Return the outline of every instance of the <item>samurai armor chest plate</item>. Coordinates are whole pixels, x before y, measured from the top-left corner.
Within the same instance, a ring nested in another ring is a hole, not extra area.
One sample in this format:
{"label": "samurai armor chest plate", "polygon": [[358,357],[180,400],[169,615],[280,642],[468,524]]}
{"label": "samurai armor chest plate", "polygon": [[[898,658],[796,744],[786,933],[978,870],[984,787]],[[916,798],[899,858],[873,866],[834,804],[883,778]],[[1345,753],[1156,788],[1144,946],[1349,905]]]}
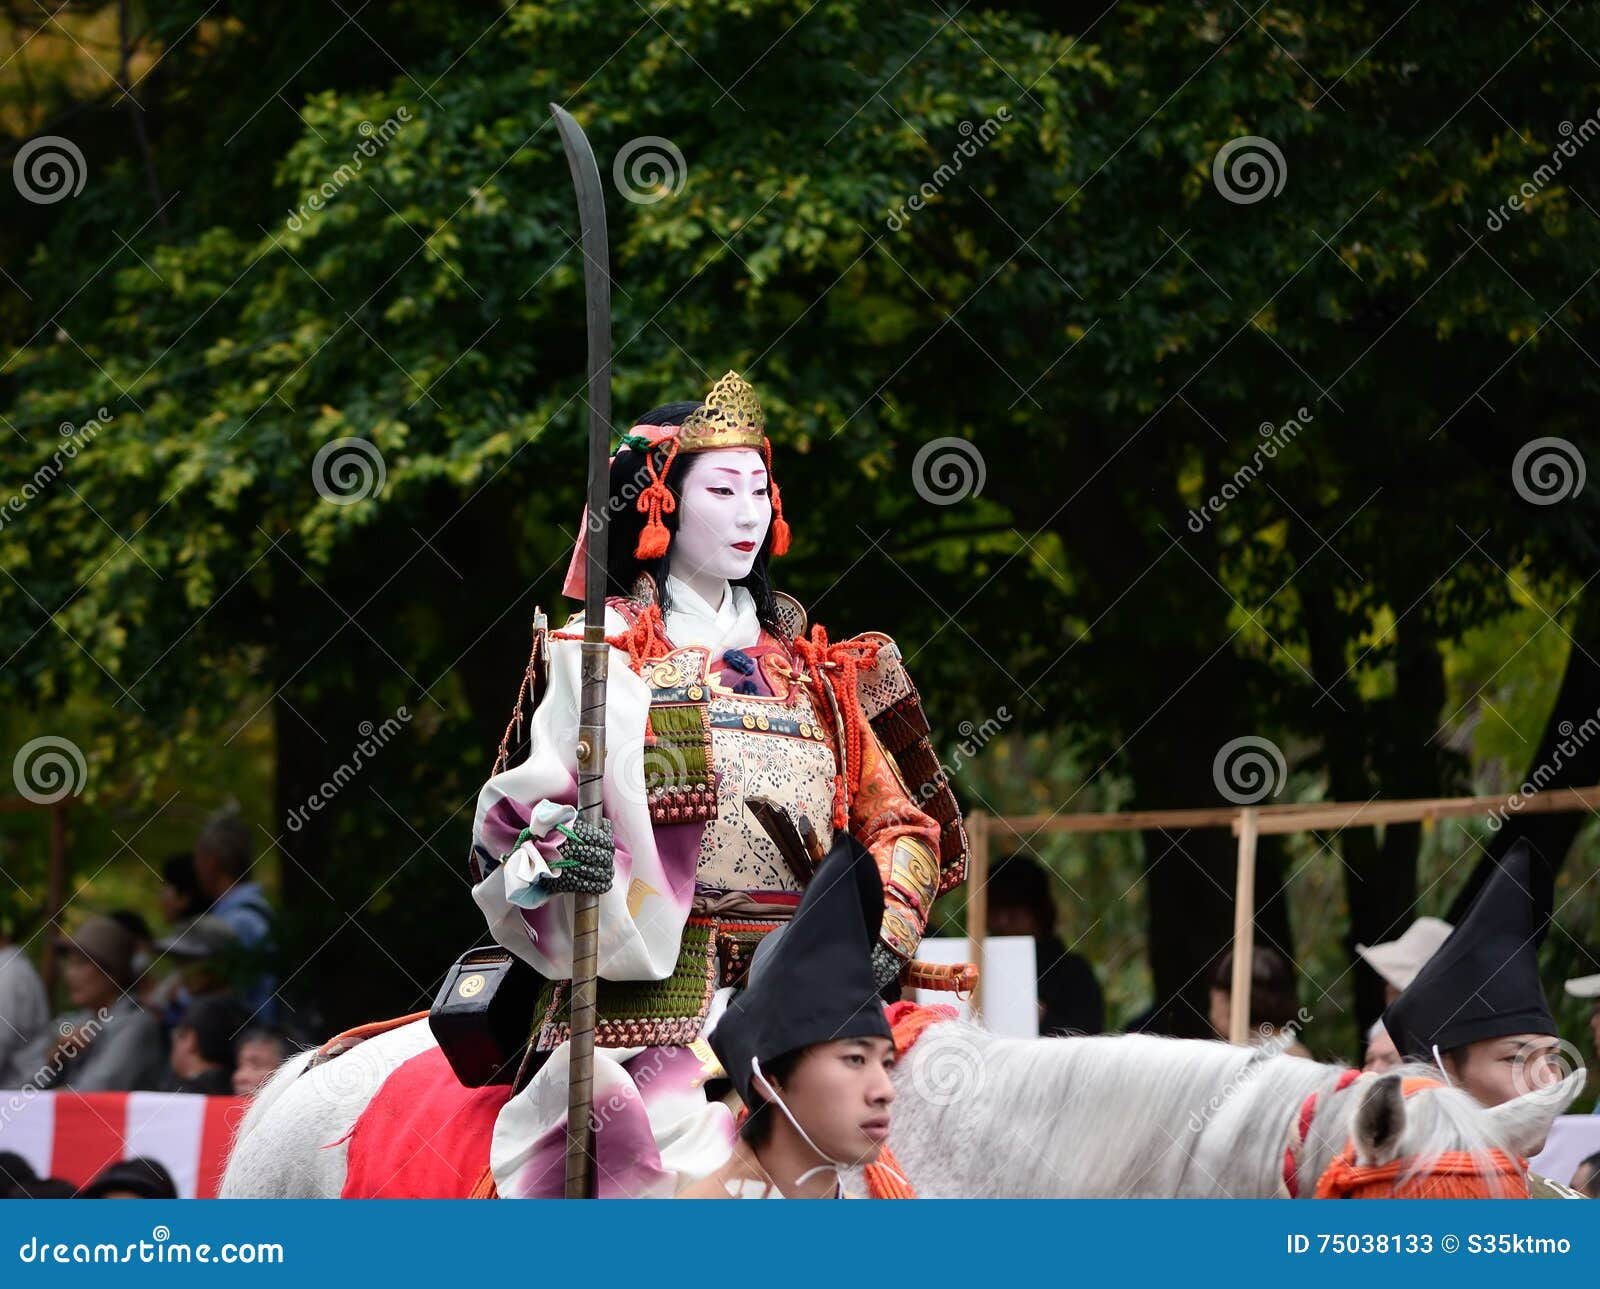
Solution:
{"label": "samurai armor chest plate", "polygon": [[779,803],[793,818],[808,817],[824,847],[831,846],[835,759],[807,690],[797,686],[791,693],[791,701],[722,694],[712,698],[709,711],[716,775],[717,817],[706,824],[697,865],[697,885],[723,890],[798,891],[801,885],[769,837],[743,804],[747,797],[758,795]]}
{"label": "samurai armor chest plate", "polygon": [[760,685],[772,695],[735,692],[729,682],[741,679],[730,666],[713,669],[707,649],[687,646],[649,664],[641,674],[653,689],[644,764],[647,801],[656,824],[702,824],[703,828],[696,873],[697,886],[736,891],[796,891],[800,884],[770,839],[744,806],[745,797],[760,796],[780,803],[793,817],[808,816],[824,846],[830,845],[835,758],[809,685],[797,682],[785,661],[766,656],[758,665],[740,651],[732,651],[750,670],[760,665]]}

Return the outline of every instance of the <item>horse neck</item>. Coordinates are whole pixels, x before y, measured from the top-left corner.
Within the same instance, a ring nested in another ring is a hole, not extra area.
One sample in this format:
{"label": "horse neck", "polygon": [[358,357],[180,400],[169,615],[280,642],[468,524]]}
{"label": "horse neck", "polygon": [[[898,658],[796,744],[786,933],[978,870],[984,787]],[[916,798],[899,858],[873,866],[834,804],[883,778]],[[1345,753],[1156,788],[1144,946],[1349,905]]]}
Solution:
{"label": "horse neck", "polygon": [[898,1072],[894,1149],[920,1191],[978,1196],[1110,1196],[1163,1195],[1266,1196],[1277,1195],[1288,1126],[1309,1093],[1332,1088],[1340,1068],[1211,1042],[1139,1035],[1024,1040],[999,1038],[969,1025],[949,1022],[929,1027]]}

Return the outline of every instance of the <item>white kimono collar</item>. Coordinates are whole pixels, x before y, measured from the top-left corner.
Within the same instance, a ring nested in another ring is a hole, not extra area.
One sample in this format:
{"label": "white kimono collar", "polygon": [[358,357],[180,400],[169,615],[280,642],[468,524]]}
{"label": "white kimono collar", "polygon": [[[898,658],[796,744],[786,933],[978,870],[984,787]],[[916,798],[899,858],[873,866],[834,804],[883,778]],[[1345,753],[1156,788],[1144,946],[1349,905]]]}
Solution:
{"label": "white kimono collar", "polygon": [[747,648],[758,643],[761,630],[753,599],[746,587],[729,584],[720,609],[714,610],[698,592],[686,582],[669,573],[666,579],[667,598],[670,602],[663,615],[663,623],[667,637],[677,647],[696,645],[709,649],[711,658],[717,658],[726,648]]}

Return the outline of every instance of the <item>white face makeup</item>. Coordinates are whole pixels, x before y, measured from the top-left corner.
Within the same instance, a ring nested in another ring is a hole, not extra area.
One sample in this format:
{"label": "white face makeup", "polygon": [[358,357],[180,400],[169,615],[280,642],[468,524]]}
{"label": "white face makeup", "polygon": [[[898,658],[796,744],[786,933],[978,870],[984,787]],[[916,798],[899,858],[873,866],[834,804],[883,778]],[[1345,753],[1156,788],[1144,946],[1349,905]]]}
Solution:
{"label": "white face makeup", "polygon": [[672,573],[704,593],[715,585],[719,593],[707,598],[715,608],[720,598],[720,583],[732,582],[749,574],[770,526],[772,510],[765,462],[761,453],[751,448],[712,449],[688,457],[678,512],[679,526],[672,545]]}

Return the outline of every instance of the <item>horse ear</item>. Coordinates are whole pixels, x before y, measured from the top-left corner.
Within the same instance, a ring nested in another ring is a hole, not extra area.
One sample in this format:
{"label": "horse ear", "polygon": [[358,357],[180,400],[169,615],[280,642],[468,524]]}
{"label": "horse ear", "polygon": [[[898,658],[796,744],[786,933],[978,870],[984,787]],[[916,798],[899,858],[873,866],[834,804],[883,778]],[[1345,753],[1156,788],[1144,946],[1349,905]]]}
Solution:
{"label": "horse ear", "polygon": [[1356,1113],[1352,1137],[1357,1150],[1357,1163],[1368,1166],[1385,1164],[1397,1156],[1406,1121],[1405,1106],[1400,1075],[1391,1073],[1379,1077],[1364,1092]]}
{"label": "horse ear", "polygon": [[1583,1089],[1586,1079],[1586,1070],[1579,1068],[1558,1083],[1546,1088],[1531,1091],[1485,1111],[1493,1131],[1507,1149],[1525,1157],[1537,1154],[1543,1147],[1554,1120],[1562,1114]]}

